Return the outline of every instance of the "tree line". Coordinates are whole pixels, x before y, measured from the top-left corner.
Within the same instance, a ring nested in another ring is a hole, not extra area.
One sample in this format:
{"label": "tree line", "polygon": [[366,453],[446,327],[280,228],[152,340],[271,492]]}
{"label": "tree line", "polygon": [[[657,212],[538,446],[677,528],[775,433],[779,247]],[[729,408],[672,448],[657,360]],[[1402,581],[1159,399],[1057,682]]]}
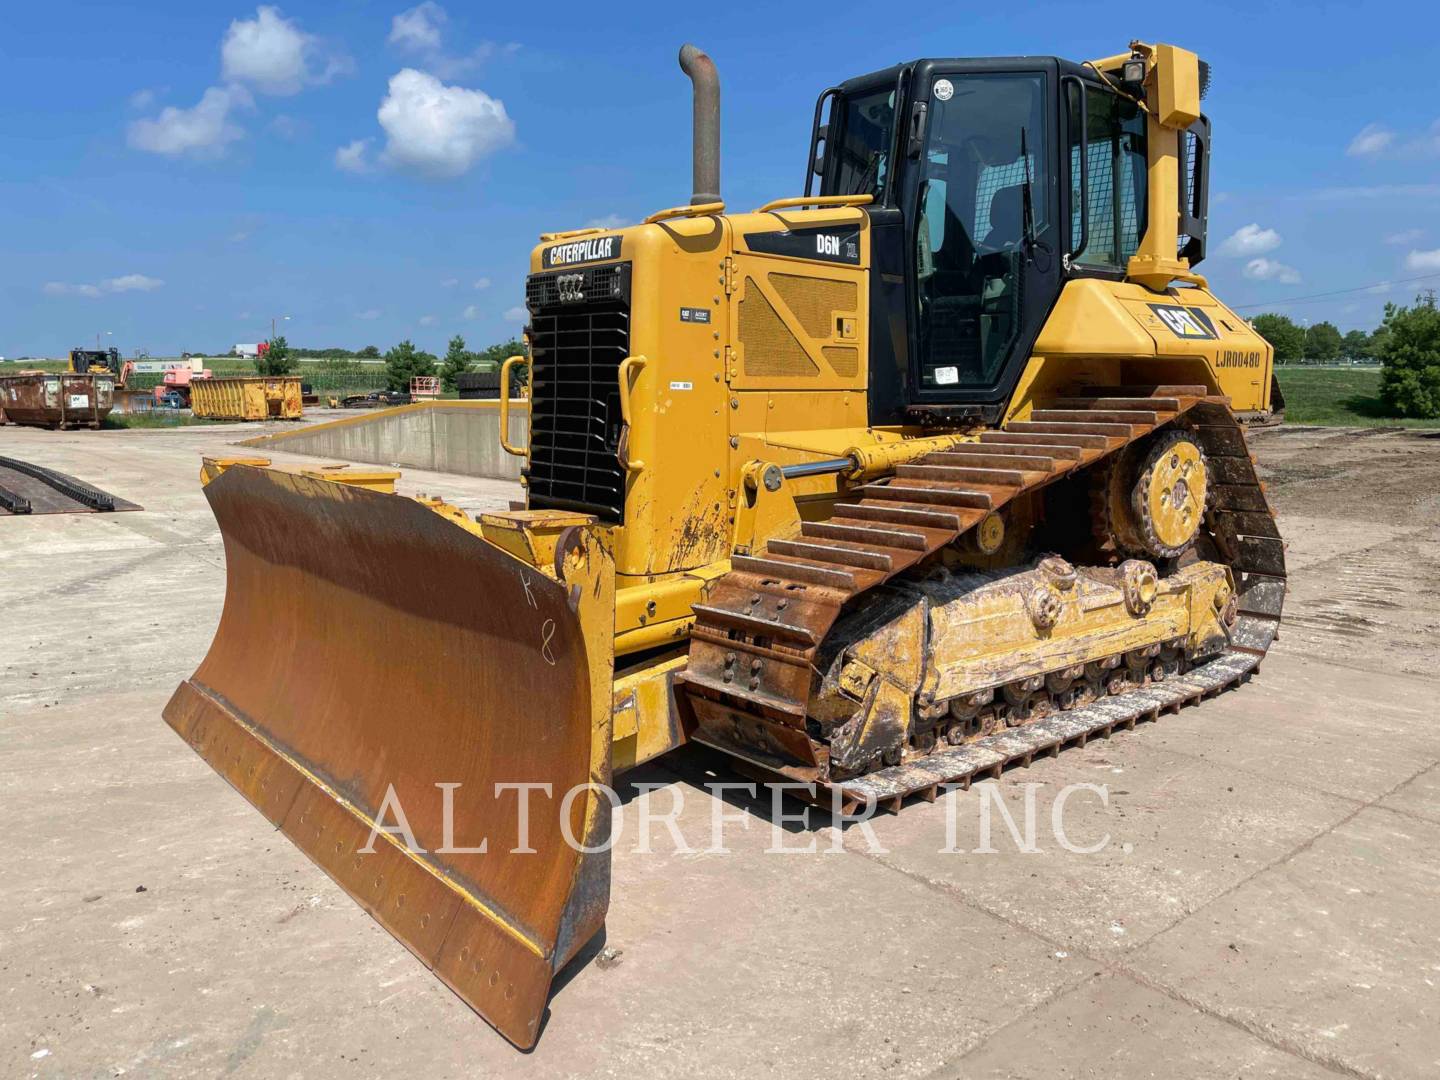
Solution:
{"label": "tree line", "polygon": [[341,360],[372,360],[381,358],[381,352],[376,345],[368,345],[358,350],[352,350],[335,347],[319,349],[313,349],[296,347],[289,350],[291,356],[297,359]]}
{"label": "tree line", "polygon": [[408,339],[397,344],[383,355],[390,390],[407,391],[414,376],[440,376],[443,391],[456,391],[456,376],[467,371],[496,371],[507,357],[526,353],[522,341],[513,339],[492,345],[478,352],[469,350],[463,336],[457,334],[451,338],[445,356],[439,359],[433,354],[419,349]]}
{"label": "tree line", "polygon": [[1440,310],[1434,289],[1420,294],[1412,305],[1387,304],[1381,324],[1373,331],[1353,330],[1343,335],[1331,322],[1321,322],[1306,328],[1298,325],[1286,315],[1272,313],[1261,314],[1252,320],[1252,327],[1273,346],[1277,363],[1300,361],[1375,360],[1381,364],[1380,397],[1397,417],[1440,418]]}
{"label": "tree line", "polygon": [[[388,389],[396,391],[409,391],[412,377],[439,375],[443,391],[452,392],[457,389],[456,376],[467,371],[497,371],[505,358],[526,352],[524,344],[515,339],[497,343],[478,351],[471,351],[462,335],[452,336],[443,359],[420,349],[409,339],[401,341],[382,354],[377,346],[369,346],[357,351],[335,348],[323,349],[305,349],[289,346],[283,334],[268,341],[266,351],[255,360],[257,372],[263,375],[282,375],[291,373],[298,359],[318,359],[340,363],[383,358]],[[513,391],[524,382],[523,369],[512,373]]]}
{"label": "tree line", "polygon": [[1305,360],[1322,363],[1340,360],[1360,361],[1376,359],[1386,330],[1383,325],[1372,332],[1356,329],[1343,334],[1332,322],[1323,321],[1304,328],[1286,315],[1267,313],[1256,316],[1252,321],[1252,327],[1274,347],[1276,363],[1287,363]]}

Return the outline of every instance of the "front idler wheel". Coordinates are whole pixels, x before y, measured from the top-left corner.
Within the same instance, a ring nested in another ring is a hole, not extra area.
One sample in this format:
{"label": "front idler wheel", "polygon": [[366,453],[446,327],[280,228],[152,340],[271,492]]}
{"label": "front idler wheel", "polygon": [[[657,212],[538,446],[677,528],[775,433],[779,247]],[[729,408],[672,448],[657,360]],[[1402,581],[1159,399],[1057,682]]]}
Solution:
{"label": "front idler wheel", "polygon": [[1111,540],[1122,554],[1150,558],[1176,558],[1190,548],[1201,530],[1209,492],[1208,461],[1192,433],[1177,428],[1128,450],[1108,472],[1105,495],[1106,517]]}

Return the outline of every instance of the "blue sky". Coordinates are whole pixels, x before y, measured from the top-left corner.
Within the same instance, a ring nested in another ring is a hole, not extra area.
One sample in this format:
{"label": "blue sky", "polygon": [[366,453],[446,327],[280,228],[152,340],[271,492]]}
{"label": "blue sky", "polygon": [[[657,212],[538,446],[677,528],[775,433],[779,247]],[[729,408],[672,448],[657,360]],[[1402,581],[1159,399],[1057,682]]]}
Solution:
{"label": "blue sky", "polygon": [[540,231],[631,220],[688,199],[689,91],[674,54],[691,37],[718,61],[724,93],[722,190],[738,209],[800,191],[814,95],[831,82],[919,55],[1061,54],[1078,60],[1122,51],[1133,37],[1192,47],[1213,64],[1214,85],[1205,105],[1215,124],[1210,260],[1203,267],[1224,299],[1241,306],[1423,276],[1431,279],[1283,307],[1295,317],[1372,327],[1385,302],[1440,283],[1440,99],[1434,94],[1440,18],[1432,4],[958,4],[912,6],[891,30],[876,25],[894,7],[838,3],[785,10],[774,4],[730,3],[722,20],[687,16],[683,5],[525,4],[288,3],[276,8],[189,2],[9,4],[0,19],[0,356],[56,355],[107,330],[106,344],[163,355],[261,339],[282,314],[292,344],[386,347],[405,336],[437,352],[454,332],[481,347],[518,331],[527,255]]}

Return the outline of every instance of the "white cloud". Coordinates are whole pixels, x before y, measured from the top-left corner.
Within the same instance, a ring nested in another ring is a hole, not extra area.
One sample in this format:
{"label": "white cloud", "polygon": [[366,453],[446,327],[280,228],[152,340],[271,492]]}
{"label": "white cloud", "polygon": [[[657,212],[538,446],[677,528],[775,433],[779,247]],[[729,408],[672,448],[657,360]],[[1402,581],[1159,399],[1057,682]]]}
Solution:
{"label": "white cloud", "polygon": [[1220,250],[1221,254],[1240,257],[1260,255],[1271,251],[1281,245],[1282,237],[1272,228],[1262,228],[1257,224],[1253,223],[1241,227],[1222,243]]}
{"label": "white cloud", "polygon": [[388,42],[400,48],[415,52],[421,52],[439,49],[442,41],[442,28],[449,19],[442,6],[430,0],[426,0],[419,5],[394,16]]}
{"label": "white cloud", "polygon": [[137,273],[133,273],[104,280],[97,284],[87,283],[71,283],[52,281],[44,283],[42,290],[45,294],[55,296],[82,296],[88,298],[97,298],[107,294],[135,291],[153,291],[163,286],[164,282],[160,279]]}
{"label": "white cloud", "polygon": [[1407,256],[1405,262],[1406,269],[1412,270],[1431,271],[1440,270],[1440,249],[1427,251],[1411,250]]}
{"label": "white cloud", "polygon": [[472,72],[496,55],[511,56],[521,48],[517,43],[500,44],[484,41],[466,54],[452,55],[443,51],[443,40],[449,16],[442,6],[430,0],[424,2],[393,17],[388,42],[400,50],[419,58],[424,69],[443,79],[455,79]]}
{"label": "white cloud", "polygon": [[1423,133],[1402,135],[1378,124],[1369,124],[1355,136],[1347,149],[1347,155],[1360,157],[1423,158],[1440,155],[1440,120],[1436,120]]}
{"label": "white cloud", "polygon": [[280,138],[289,141],[296,141],[308,135],[310,128],[307,122],[287,114],[279,114],[268,125],[270,131]]}
{"label": "white cloud", "polygon": [[379,309],[372,308],[357,313],[356,318],[362,320],[371,321],[379,318],[382,313]]}
{"label": "white cloud", "polygon": [[133,273],[105,280],[102,284],[102,288],[107,292],[153,291],[163,286],[164,281],[143,274]]}
{"label": "white cloud", "polygon": [[508,43],[502,46],[488,41],[477,46],[468,53],[459,56],[437,53],[429,56],[426,62],[426,68],[442,78],[458,78],[471,73],[496,56],[512,56],[522,47],[517,43]]}
{"label": "white cloud", "polygon": [[529,316],[528,310],[522,306],[517,306],[509,309],[505,312],[503,318],[508,321],[519,322],[523,322],[527,320]]}
{"label": "white cloud", "polygon": [[1321,188],[1314,191],[1310,197],[1322,200],[1347,201],[1365,201],[1381,199],[1406,199],[1431,200],[1440,199],[1440,184],[1386,184],[1367,186]]}
{"label": "white cloud", "polygon": [[388,137],[383,159],[394,166],[437,178],[452,178],[463,174],[485,155],[514,141],[515,127],[501,102],[478,90],[445,85],[433,75],[406,67],[389,80],[389,91],[376,114]]}
{"label": "white cloud", "polygon": [[437,320],[433,314],[428,314],[420,317],[418,320],[419,325],[428,327],[434,324]]}
{"label": "white cloud", "polygon": [[446,288],[453,288],[459,284],[459,279],[455,278],[447,278],[440,282],[441,287]]}
{"label": "white cloud", "polygon": [[1295,268],[1277,261],[1261,257],[1249,261],[1242,272],[1244,276],[1251,279],[1275,281],[1287,284],[1294,284],[1300,282],[1301,276]]}
{"label": "white cloud", "polygon": [[480,313],[479,308],[475,305],[468,305],[464,310],[461,317],[467,320],[474,320],[480,318]]}
{"label": "white cloud", "polygon": [[1404,149],[1418,156],[1433,156],[1440,155],[1440,120],[1436,120],[1425,133],[1409,141]]}
{"label": "white cloud", "polygon": [[352,63],[345,55],[327,51],[318,38],[301,30],[295,21],[285,19],[276,6],[260,5],[253,19],[232,21],[223,40],[221,49],[223,77],[229,81],[246,83],[263,93],[281,96],[294,95],[307,85],[325,82],[352,69]]}
{"label": "white cloud", "polygon": [[585,227],[589,228],[610,229],[617,229],[628,223],[620,214],[612,213],[601,217],[592,219],[585,223]]}
{"label": "white cloud", "polygon": [[251,106],[253,100],[243,86],[209,87],[196,105],[187,109],[167,105],[156,118],[135,120],[128,129],[128,143],[133,148],[168,156],[217,157],[224,153],[225,147],[243,136],[244,131],[230,120],[233,109]]}
{"label": "white cloud", "polygon": [[1413,228],[1389,234],[1384,237],[1384,242],[1390,245],[1405,246],[1415,243],[1424,235],[1424,229]]}
{"label": "white cloud", "polygon": [[132,93],[128,99],[128,106],[137,111],[143,111],[153,106],[158,99],[159,93],[153,88],[142,88]]}
{"label": "white cloud", "polygon": [[1378,124],[1373,123],[1365,126],[1353,138],[1346,151],[1348,156],[1362,157],[1375,156],[1382,153],[1392,145],[1396,138],[1395,133]]}
{"label": "white cloud", "polygon": [[50,281],[43,284],[43,291],[48,295],[56,296],[71,295],[77,295],[94,298],[102,295],[100,287],[90,284],[78,284]]}
{"label": "white cloud", "polygon": [[490,278],[486,277],[477,278],[473,283],[473,288],[477,290],[484,290],[489,288],[492,283]]}
{"label": "white cloud", "polygon": [[348,144],[339,148],[335,151],[334,160],[335,166],[343,171],[359,174],[370,171],[371,166],[367,156],[369,145],[373,140],[367,138],[354,140]]}

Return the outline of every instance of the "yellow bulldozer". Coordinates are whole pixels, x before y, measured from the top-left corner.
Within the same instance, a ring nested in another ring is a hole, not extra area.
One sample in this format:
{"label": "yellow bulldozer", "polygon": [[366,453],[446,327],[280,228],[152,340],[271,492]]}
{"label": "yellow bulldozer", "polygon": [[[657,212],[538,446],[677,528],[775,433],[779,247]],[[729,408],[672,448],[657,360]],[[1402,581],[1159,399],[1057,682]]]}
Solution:
{"label": "yellow bulldozer", "polygon": [[719,192],[719,82],[711,58],[687,44],[679,58],[694,87],[694,197],[628,228],[547,233],[533,252],[526,286],[528,355],[506,361],[501,384],[529,365],[529,443],[505,448],[524,457],[525,502],[475,518],[439,500],[396,496],[393,472],[270,468],[264,460],[207,460],[202,477],[224,540],[229,582],[212,650],[170,701],[164,717],[205,759],[483,1017],[520,1048],[535,1044],[552,978],[601,928],[609,902],[610,782],[624,770],[692,741],[724,752],[741,771],[849,816],[896,807],[1199,701],[1246,681],[1275,637],[1285,592],[1284,548],[1245,442],[1245,424],[1270,416],[1272,350],[1195,272],[1205,254],[1210,125],[1201,108],[1209,67],[1183,48],[1134,42],[1124,53],[1081,64],[1056,58],[924,59],[826,88],[816,103],[804,194],[729,213]]}

